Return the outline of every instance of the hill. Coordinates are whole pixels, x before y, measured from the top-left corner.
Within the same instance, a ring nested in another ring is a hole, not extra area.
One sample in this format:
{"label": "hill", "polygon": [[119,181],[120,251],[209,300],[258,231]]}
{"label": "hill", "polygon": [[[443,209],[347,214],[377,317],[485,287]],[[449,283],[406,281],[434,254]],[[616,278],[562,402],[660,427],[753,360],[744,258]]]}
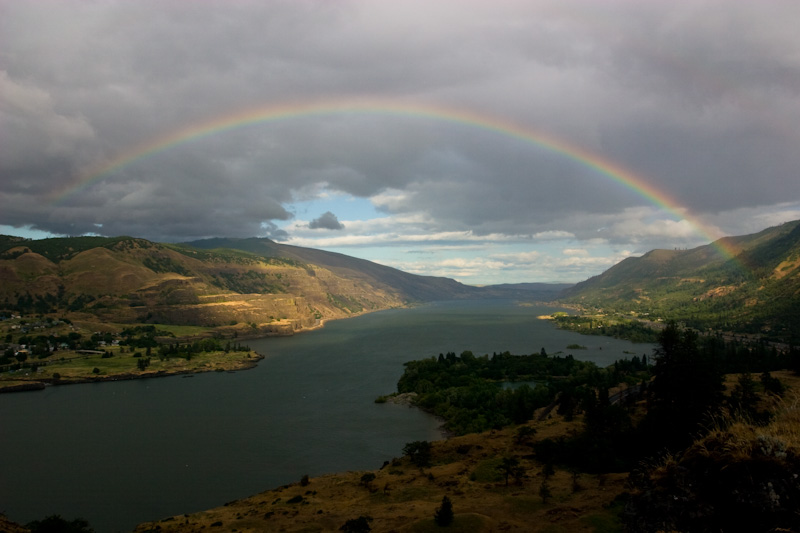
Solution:
{"label": "hill", "polygon": [[[287,333],[316,325],[321,320],[348,316],[372,310],[403,306],[423,295],[424,281],[414,294],[351,268],[330,269],[301,259],[299,253],[280,255],[266,247],[261,254],[243,249],[205,249],[184,245],[161,244],[130,237],[107,238],[95,237],[60,238],[28,241],[4,237],[0,239],[0,275],[4,282],[0,288],[0,307],[25,313],[70,312],[88,314],[106,322],[194,325],[218,327],[247,323],[260,334]],[[430,297],[437,297],[442,293],[431,283]],[[461,286],[452,280],[453,294]]]}
{"label": "hill", "polygon": [[324,320],[341,318],[381,309],[401,307],[420,302],[449,299],[522,296],[526,298],[551,299],[561,287],[539,284],[537,290],[471,287],[447,278],[414,275],[389,267],[335,253],[279,244],[267,239],[211,239],[181,244],[164,244],[131,237],[79,237],[32,240],[0,235],[0,311],[28,314],[69,313],[81,318],[109,323],[151,323],[213,327],[224,333],[234,331],[250,335],[290,334],[301,329],[315,327]]}
{"label": "hill", "polygon": [[[139,525],[135,532],[248,531],[325,531],[422,532],[446,530],[459,532],[650,531],[794,531],[798,520],[792,503],[799,493],[794,480],[798,470],[798,377],[789,371],[775,373],[790,391],[784,401],[760,391],[758,402],[773,414],[764,425],[720,411],[716,425],[697,437],[685,450],[646,461],[635,471],[584,472],[569,465],[553,463],[546,459],[547,442],[564,443],[586,429],[588,422],[585,414],[569,421],[555,410],[522,424],[430,443],[430,458],[423,465],[410,454],[387,461],[381,468],[366,472],[345,472],[309,478],[298,471],[298,481],[204,511],[169,517]],[[452,502],[454,522],[442,530],[433,519],[445,496]],[[628,408],[641,417],[648,402],[642,400]],[[734,390],[740,376],[728,376],[727,388]]]}
{"label": "hill", "polygon": [[448,278],[416,275],[365,260],[327,251],[281,244],[265,238],[230,239],[226,238],[216,238],[185,243],[190,247],[209,250],[218,249],[240,250],[252,253],[258,256],[276,259],[285,259],[326,268],[339,277],[357,280],[396,291],[400,297],[409,301],[425,301],[480,297],[482,292],[479,288],[465,285]]}
{"label": "hill", "polygon": [[[777,340],[796,342],[800,337],[800,227],[800,221],[793,221],[750,235],[723,238],[715,243],[688,250],[654,250],[638,258],[628,258],[599,275],[577,284],[560,294],[561,302],[599,311],[650,319],[674,319],[701,330],[711,329],[760,335]],[[719,252],[720,248],[734,250],[734,257],[726,257]]]}

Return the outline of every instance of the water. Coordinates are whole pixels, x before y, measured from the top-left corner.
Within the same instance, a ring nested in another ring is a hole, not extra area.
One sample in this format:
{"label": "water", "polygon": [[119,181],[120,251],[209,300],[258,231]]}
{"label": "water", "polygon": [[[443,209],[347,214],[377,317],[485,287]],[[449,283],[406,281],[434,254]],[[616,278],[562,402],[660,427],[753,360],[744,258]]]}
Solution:
{"label": "water", "polygon": [[177,377],[48,388],[41,392],[0,395],[0,512],[21,523],[56,513],[70,519],[83,516],[99,532],[128,531],[141,522],[206,509],[271,488],[327,472],[377,469],[387,460],[401,455],[405,442],[441,438],[436,420],[420,411],[396,405],[373,403],[376,396],[394,391],[405,361],[471,349],[477,355],[506,351],[517,354],[537,353],[544,347],[551,356],[576,342],[589,348],[572,352],[575,357],[604,366],[620,358],[652,353],[652,347],[603,337],[589,337],[555,329],[549,322],[536,319],[537,315],[554,312],[552,308],[522,307],[510,301],[442,302],[408,310],[391,310],[326,324],[325,328],[292,337],[249,341],[251,348],[267,356],[253,371],[198,374],[190,379]]}

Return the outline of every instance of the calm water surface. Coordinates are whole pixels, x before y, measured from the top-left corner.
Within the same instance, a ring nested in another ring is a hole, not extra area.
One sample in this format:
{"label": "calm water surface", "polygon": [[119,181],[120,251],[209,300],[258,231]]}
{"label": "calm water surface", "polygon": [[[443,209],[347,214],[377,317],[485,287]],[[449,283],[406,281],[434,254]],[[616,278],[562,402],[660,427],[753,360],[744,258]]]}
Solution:
{"label": "calm water surface", "polygon": [[41,392],[0,395],[0,512],[21,523],[56,513],[68,518],[85,517],[98,533],[128,531],[140,522],[211,508],[264,490],[327,472],[376,469],[386,460],[399,456],[406,441],[440,439],[437,421],[416,409],[374,402],[374,397],[394,391],[405,361],[471,349],[476,355],[507,351],[517,354],[570,352],[565,346],[575,343],[587,346],[587,350],[572,350],[573,356],[604,366],[619,358],[652,353],[652,345],[633,344],[610,338],[582,336],[557,329],[535,316],[553,312],[553,308],[520,306],[510,301],[441,302],[412,309],[386,311],[326,324],[326,328],[292,337],[248,341],[253,349],[267,356],[255,369],[234,373],[207,373],[188,378],[177,377],[48,388]]}

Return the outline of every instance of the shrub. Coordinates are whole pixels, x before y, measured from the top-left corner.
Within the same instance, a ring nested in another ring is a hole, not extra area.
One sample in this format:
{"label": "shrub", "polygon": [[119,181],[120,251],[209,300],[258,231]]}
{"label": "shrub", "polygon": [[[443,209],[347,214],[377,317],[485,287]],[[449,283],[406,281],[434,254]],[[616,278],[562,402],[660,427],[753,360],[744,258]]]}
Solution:
{"label": "shrub", "polygon": [[58,515],[51,515],[41,520],[37,520],[29,523],[25,526],[33,533],[49,533],[53,532],[76,533],[95,533],[86,520],[81,518],[77,518],[69,521]]}
{"label": "shrub", "polygon": [[355,519],[350,519],[343,525],[338,529],[347,533],[367,533],[371,531],[371,527],[369,524],[373,519],[368,516],[360,516]]}

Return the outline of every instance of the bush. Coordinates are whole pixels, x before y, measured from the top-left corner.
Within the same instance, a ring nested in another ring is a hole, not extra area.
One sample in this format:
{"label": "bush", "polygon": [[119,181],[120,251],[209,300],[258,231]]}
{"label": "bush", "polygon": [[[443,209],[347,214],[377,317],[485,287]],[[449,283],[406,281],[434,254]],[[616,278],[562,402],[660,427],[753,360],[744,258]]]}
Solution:
{"label": "bush", "polygon": [[338,529],[347,533],[367,533],[371,531],[371,527],[369,524],[373,519],[368,516],[359,516],[358,518],[349,520],[342,526]]}
{"label": "bush", "polygon": [[43,519],[30,522],[25,526],[33,533],[95,533],[86,520],[81,518],[77,518],[69,521],[58,515],[51,515]]}

